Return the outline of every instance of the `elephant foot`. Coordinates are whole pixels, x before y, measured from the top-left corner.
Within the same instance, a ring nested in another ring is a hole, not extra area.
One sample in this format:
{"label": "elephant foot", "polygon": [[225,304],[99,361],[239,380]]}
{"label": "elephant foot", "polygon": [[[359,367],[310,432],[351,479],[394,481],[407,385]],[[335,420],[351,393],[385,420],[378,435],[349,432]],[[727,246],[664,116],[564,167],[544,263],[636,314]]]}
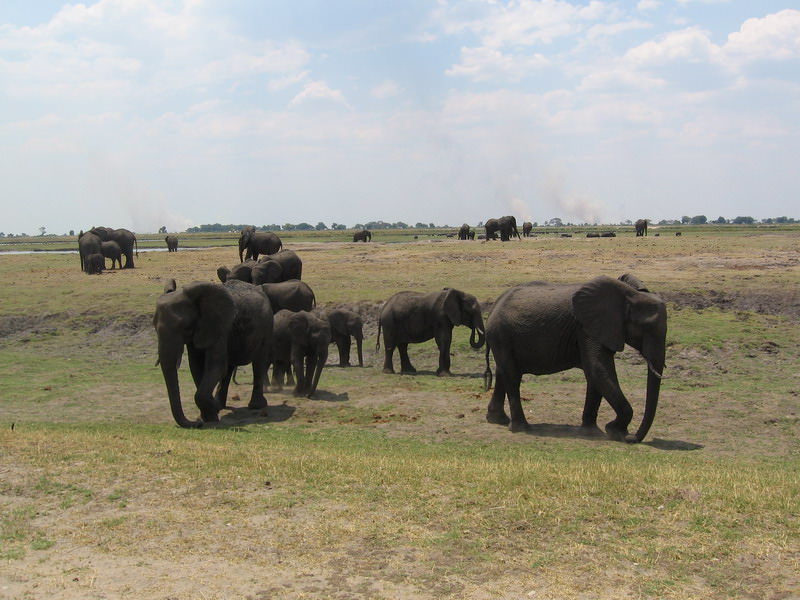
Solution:
{"label": "elephant foot", "polygon": [[385,374],[394,374],[394,369],[389,367],[384,367],[383,372]]}
{"label": "elephant foot", "polygon": [[486,416],[487,423],[502,425],[509,425],[511,419],[503,412],[497,412],[487,411]]}
{"label": "elephant foot", "polygon": [[252,398],[248,404],[248,409],[262,409],[267,407],[267,401],[262,397],[258,398]]}
{"label": "elephant foot", "polygon": [[203,423],[210,423],[219,422],[219,416],[217,412],[211,413],[201,413],[201,416]]}
{"label": "elephant foot", "polygon": [[511,421],[509,425],[510,431],[514,433],[521,432],[526,432],[530,430],[530,426],[527,421],[523,420],[524,421]]}
{"label": "elephant foot", "polygon": [[409,365],[408,366],[402,367],[401,370],[401,374],[416,374],[416,370],[413,366]]}
{"label": "elephant foot", "polygon": [[605,430],[609,438],[615,441],[625,441],[628,435],[627,428],[622,428],[614,424],[613,420],[612,422],[606,425]]}
{"label": "elephant foot", "polygon": [[437,376],[442,377],[448,377],[452,376],[452,373],[448,370],[445,369],[441,370],[437,370]]}
{"label": "elephant foot", "polygon": [[631,444],[635,443],[639,443],[642,441],[634,434],[627,434],[625,437],[624,441],[627,443]]}

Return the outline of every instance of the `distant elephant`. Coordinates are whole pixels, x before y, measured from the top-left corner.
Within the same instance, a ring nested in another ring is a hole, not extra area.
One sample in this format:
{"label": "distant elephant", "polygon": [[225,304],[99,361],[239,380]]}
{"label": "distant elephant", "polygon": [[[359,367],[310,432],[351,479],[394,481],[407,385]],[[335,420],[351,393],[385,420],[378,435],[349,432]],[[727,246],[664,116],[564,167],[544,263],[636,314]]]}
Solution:
{"label": "distant elephant", "polygon": [[380,343],[381,330],[384,336],[385,354],[383,373],[394,373],[392,361],[395,348],[397,348],[400,356],[402,373],[416,373],[415,369],[410,362],[408,355],[408,344],[435,339],[439,352],[438,376],[450,375],[450,349],[453,326],[464,325],[471,328],[470,344],[472,348],[477,349],[483,346],[485,330],[480,306],[475,296],[456,289],[446,288],[441,291],[429,293],[406,291],[399,292],[387,300],[380,312],[378,335],[378,347]]}
{"label": "distant elephant", "polygon": [[517,227],[515,216],[504,216],[498,219],[488,219],[484,225],[486,233],[486,240],[495,239],[499,231],[501,241],[509,241],[514,236],[521,240]]}
{"label": "distant elephant", "polygon": [[178,240],[177,236],[173,235],[169,235],[165,237],[165,241],[169,252],[177,252],[178,248]]}
{"label": "distant elephant", "polygon": [[524,221],[522,226],[523,232],[523,236],[526,237],[530,237],[532,231],[532,227],[533,227],[532,223],[528,221]]}
{"label": "distant elephant", "polygon": [[275,283],[295,279],[299,280],[302,279],[302,261],[293,250],[283,249],[276,253],[262,256],[251,269],[251,282],[258,285],[265,283]]}
{"label": "distant elephant", "polygon": [[102,240],[96,235],[90,232],[85,232],[81,231],[78,236],[79,254],[81,270],[88,273],[89,264],[87,258],[93,254],[100,254],[102,257]]}
{"label": "distant elephant", "polygon": [[[230,380],[237,365],[252,364],[253,386],[248,408],[261,409],[268,407],[263,392],[271,350],[273,330],[273,314],[268,299],[260,288],[235,279],[221,285],[207,282],[193,282],[176,291],[175,281],[170,279],[165,286],[164,293],[157,301],[153,322],[158,338],[158,357],[168,394],[172,415],[180,427],[201,427],[203,422],[219,421],[219,412],[225,407]],[[184,414],[179,391],[178,370],[185,345],[187,350],[190,370],[196,387],[195,400],[201,414],[201,421],[190,421]]]}
{"label": "distant elephant", "polygon": [[474,239],[474,233],[468,224],[464,223],[460,228],[458,232],[458,239],[461,240]]}
{"label": "distant elephant", "polygon": [[648,224],[646,219],[638,219],[635,223],[635,231],[637,237],[642,236],[647,236],[647,228]]}
{"label": "distant elephant", "polygon": [[331,334],[328,322],[307,311],[292,312],[284,309],[275,314],[275,319],[272,361],[274,365],[273,385],[278,390],[282,385],[284,373],[291,367],[294,372],[296,384],[293,392],[295,396],[303,396],[311,398],[316,391],[321,374],[327,360]]}
{"label": "distant elephant", "polygon": [[588,238],[601,238],[600,233],[596,232],[590,232],[586,234],[587,239]]}
{"label": "distant elephant", "polygon": [[138,243],[134,233],[124,228],[119,229],[115,229],[104,227],[95,227],[88,231],[95,234],[103,241],[113,241],[119,244],[122,253],[125,257],[125,265],[121,268],[134,268],[134,248],[138,257]]}
{"label": "distant elephant", "polygon": [[353,242],[370,242],[372,238],[372,232],[366,229],[362,230],[354,233],[353,238]]}
{"label": "distant elephant", "polygon": [[105,241],[101,243],[101,252],[104,257],[112,260],[112,269],[115,269],[117,264],[122,269],[122,260],[121,262],[122,251],[118,243],[113,241]]}
{"label": "distant elephant", "polygon": [[355,339],[356,343],[359,367],[363,367],[363,356],[362,352],[363,336],[363,322],[361,316],[353,311],[341,308],[337,308],[326,312],[325,317],[330,325],[332,341],[337,345],[339,356],[339,367],[350,367],[350,358],[351,340]]}
{"label": "distant elephant", "polygon": [[231,268],[224,266],[220,266],[217,270],[217,274],[220,281],[224,283],[229,280],[237,280],[252,283],[252,270],[258,262],[254,260],[250,259]]}
{"label": "distant elephant", "polygon": [[261,287],[270,301],[274,314],[280,310],[285,309],[295,312],[303,310],[310,311],[316,306],[315,296],[313,291],[307,283],[295,279],[282,282],[261,284]]}
{"label": "distant elephant", "polygon": [[85,272],[88,274],[101,274],[105,268],[105,257],[100,253],[92,253],[87,256],[84,263],[85,267]]}
{"label": "distant elephant", "polygon": [[[630,274],[617,279],[601,275],[584,284],[557,284],[534,282],[515,286],[502,294],[491,309],[486,326],[486,379],[490,388],[489,352],[493,355],[496,365],[496,385],[487,409],[487,422],[510,426],[512,432],[529,428],[520,400],[520,383],[523,374],[545,375],[576,368],[583,369],[587,385],[581,428],[590,434],[597,431],[597,416],[601,400],[605,398],[616,413],[616,418],[606,425],[606,432],[612,439],[630,442],[641,442],[650,429],[655,415],[665,361],[667,314],[665,303]],[[644,412],[638,431],[631,435],[627,429],[633,417],[632,408],[619,386],[613,355],[623,349],[626,343],[639,351],[646,361],[648,370],[647,389]],[[511,417],[504,412],[504,401],[507,396]]]}
{"label": "distant elephant", "polygon": [[[258,260],[259,255],[266,254],[274,254],[281,250],[282,246],[282,242],[278,235],[271,231],[259,232],[251,226],[243,229],[239,241],[239,255],[241,263],[248,259]],[[243,251],[245,254],[243,258]]]}

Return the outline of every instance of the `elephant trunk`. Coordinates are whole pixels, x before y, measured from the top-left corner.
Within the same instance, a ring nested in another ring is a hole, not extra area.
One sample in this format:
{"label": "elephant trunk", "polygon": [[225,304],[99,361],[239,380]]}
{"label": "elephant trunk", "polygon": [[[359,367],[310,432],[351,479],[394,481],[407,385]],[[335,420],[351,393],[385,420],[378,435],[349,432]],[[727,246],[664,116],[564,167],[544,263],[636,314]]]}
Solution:
{"label": "elephant trunk", "polygon": [[180,362],[182,351],[177,353],[173,352],[168,352],[163,350],[159,350],[159,361],[166,386],[171,410],[174,419],[179,426],[183,428],[194,428],[201,427],[202,421],[191,421],[186,417],[182,408],[179,385],[178,374],[178,366]]}
{"label": "elephant trunk", "polygon": [[311,381],[305,383],[309,386],[307,396],[309,399],[315,393],[323,368],[327,360],[327,352],[320,352],[314,365],[313,374],[309,373],[311,376]]}
{"label": "elephant trunk", "polygon": [[625,440],[630,443],[637,443],[642,441],[647,434],[653,422],[657,407],[659,397],[663,367],[662,362],[660,371],[651,361],[647,361],[648,367],[648,375],[645,407],[641,423],[637,432],[633,435],[629,434]]}
{"label": "elephant trunk", "polygon": [[474,327],[472,330],[470,337],[470,346],[474,349],[479,349],[484,346],[485,338],[485,332],[482,328]]}

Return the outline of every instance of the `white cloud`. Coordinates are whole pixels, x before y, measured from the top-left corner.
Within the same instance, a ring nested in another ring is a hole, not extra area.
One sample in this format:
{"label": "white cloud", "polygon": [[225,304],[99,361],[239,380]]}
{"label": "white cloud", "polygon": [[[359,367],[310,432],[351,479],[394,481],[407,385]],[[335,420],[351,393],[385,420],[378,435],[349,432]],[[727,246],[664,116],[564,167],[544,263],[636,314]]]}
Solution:
{"label": "white cloud", "polygon": [[400,87],[396,82],[387,80],[370,90],[370,94],[373,98],[380,99],[387,99],[398,95],[401,91]]}
{"label": "white cloud", "polygon": [[739,31],[730,34],[725,45],[725,51],[731,55],[746,60],[780,60],[800,58],[800,11],[787,9],[767,16],[763,18],[753,18],[745,21]]}
{"label": "white cloud", "polygon": [[289,106],[295,107],[301,104],[313,101],[320,101],[331,102],[350,108],[341,91],[332,89],[323,81],[311,81],[305,85],[304,89],[291,100]]}

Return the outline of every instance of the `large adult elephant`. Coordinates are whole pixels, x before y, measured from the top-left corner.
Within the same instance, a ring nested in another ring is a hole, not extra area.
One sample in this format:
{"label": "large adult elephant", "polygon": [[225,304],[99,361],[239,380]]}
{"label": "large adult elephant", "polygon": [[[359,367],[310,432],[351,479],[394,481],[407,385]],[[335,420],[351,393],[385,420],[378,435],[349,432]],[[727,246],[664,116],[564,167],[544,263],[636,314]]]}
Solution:
{"label": "large adult elephant", "polygon": [[350,367],[350,354],[352,339],[356,341],[358,361],[359,367],[363,367],[363,355],[362,351],[363,339],[363,321],[359,313],[343,308],[337,308],[326,312],[325,317],[330,325],[332,340],[336,345],[338,350],[340,367]]}
{"label": "large adult elephant", "polygon": [[471,238],[470,236],[471,230],[469,224],[463,223],[458,232],[458,239],[463,240],[474,239],[474,231]]}
{"label": "large adult elephant", "polygon": [[637,237],[642,236],[647,236],[647,226],[648,224],[646,219],[638,219],[635,223],[635,231]]}
{"label": "large adult elephant", "polygon": [[[526,430],[528,425],[520,400],[520,381],[524,372],[538,375],[551,374],[573,368],[582,368],[587,382],[582,426],[589,434],[597,431],[597,418],[600,401],[605,398],[617,414],[604,428],[611,439],[639,443],[649,431],[656,412],[665,360],[667,314],[664,302],[633,276],[625,275],[618,279],[602,276],[582,284],[557,284],[534,282],[515,286],[502,294],[493,307],[487,321],[486,332],[487,354],[487,378],[490,383],[489,352],[494,356],[496,367],[496,384],[487,409],[487,422],[510,426],[512,431]],[[639,351],[647,363],[648,373],[645,406],[641,423],[636,434],[629,434],[627,429],[633,417],[632,407],[621,390],[615,368],[614,355],[627,344]],[[504,412],[504,401],[507,396],[511,418]]]}
{"label": "large adult elephant", "polygon": [[362,230],[355,232],[353,236],[353,242],[370,242],[372,238],[372,232],[366,229],[362,229]]}
{"label": "large adult elephant", "polygon": [[239,241],[239,257],[241,262],[250,259],[258,260],[259,255],[276,253],[282,249],[282,242],[278,235],[270,231],[263,232],[255,231],[255,227],[249,226],[242,230]]}
{"label": "large adult elephant", "polygon": [[312,397],[317,388],[322,371],[327,361],[328,349],[331,339],[331,334],[328,322],[307,311],[298,311],[280,310],[275,316],[273,351],[274,372],[273,383],[277,389],[282,385],[284,373],[291,367],[293,369],[296,383],[293,395]]}
{"label": "large adult elephant", "polygon": [[383,331],[385,351],[383,373],[393,373],[393,353],[396,348],[400,356],[402,373],[412,373],[416,372],[408,357],[408,344],[424,342],[434,338],[439,350],[439,362],[436,375],[450,375],[450,349],[453,327],[459,325],[471,327],[470,346],[477,349],[483,346],[485,330],[480,306],[475,296],[453,288],[445,288],[441,291],[428,293],[409,291],[399,292],[387,300],[380,313],[378,335],[378,347],[380,343],[381,330]]}
{"label": "large adult elephant", "polygon": [[[231,280],[222,285],[208,282],[193,282],[176,291],[175,281],[170,279],[165,286],[164,293],[157,301],[153,322],[158,338],[158,358],[167,389],[172,415],[180,427],[200,427],[202,423],[219,421],[218,413],[226,406],[228,387],[235,368],[241,365],[252,364],[253,386],[248,407],[254,409],[264,409],[268,406],[263,392],[271,349],[273,325],[273,314],[267,297],[259,287],[237,280]],[[188,354],[190,371],[196,386],[195,401],[201,413],[201,421],[190,421],[184,414],[179,391],[178,370],[185,345]]]}
{"label": "large adult elephant", "polygon": [[253,284],[274,283],[296,279],[298,280],[302,279],[302,261],[298,255],[292,250],[284,249],[278,252],[262,256],[251,269],[251,280]]}
{"label": "large adult elephant", "polygon": [[484,225],[487,240],[496,239],[499,231],[501,241],[509,241],[514,236],[521,240],[517,227],[515,216],[504,216],[498,219],[488,219]]}
{"label": "large adult elephant", "polygon": [[121,268],[134,268],[134,248],[138,257],[138,243],[135,234],[127,229],[122,228],[118,229],[114,229],[105,227],[95,227],[88,231],[95,234],[104,242],[113,241],[120,245],[122,253],[125,257],[125,265]]}
{"label": "large adult elephant", "polygon": [[166,235],[165,240],[167,246],[168,252],[177,252],[178,248],[178,240],[177,236],[173,235]]}
{"label": "large adult elephant", "polygon": [[96,235],[88,231],[86,232],[81,231],[78,236],[79,254],[81,269],[83,271],[89,273],[90,269],[93,274],[96,270],[96,265],[92,264],[94,260],[90,263],[88,257],[96,254],[102,256],[102,240]]}
{"label": "large adult elephant", "polygon": [[270,301],[274,314],[280,310],[285,309],[295,312],[303,310],[310,311],[316,306],[316,302],[314,293],[312,289],[307,283],[296,279],[275,283],[266,283],[261,285],[262,290],[264,291]]}

